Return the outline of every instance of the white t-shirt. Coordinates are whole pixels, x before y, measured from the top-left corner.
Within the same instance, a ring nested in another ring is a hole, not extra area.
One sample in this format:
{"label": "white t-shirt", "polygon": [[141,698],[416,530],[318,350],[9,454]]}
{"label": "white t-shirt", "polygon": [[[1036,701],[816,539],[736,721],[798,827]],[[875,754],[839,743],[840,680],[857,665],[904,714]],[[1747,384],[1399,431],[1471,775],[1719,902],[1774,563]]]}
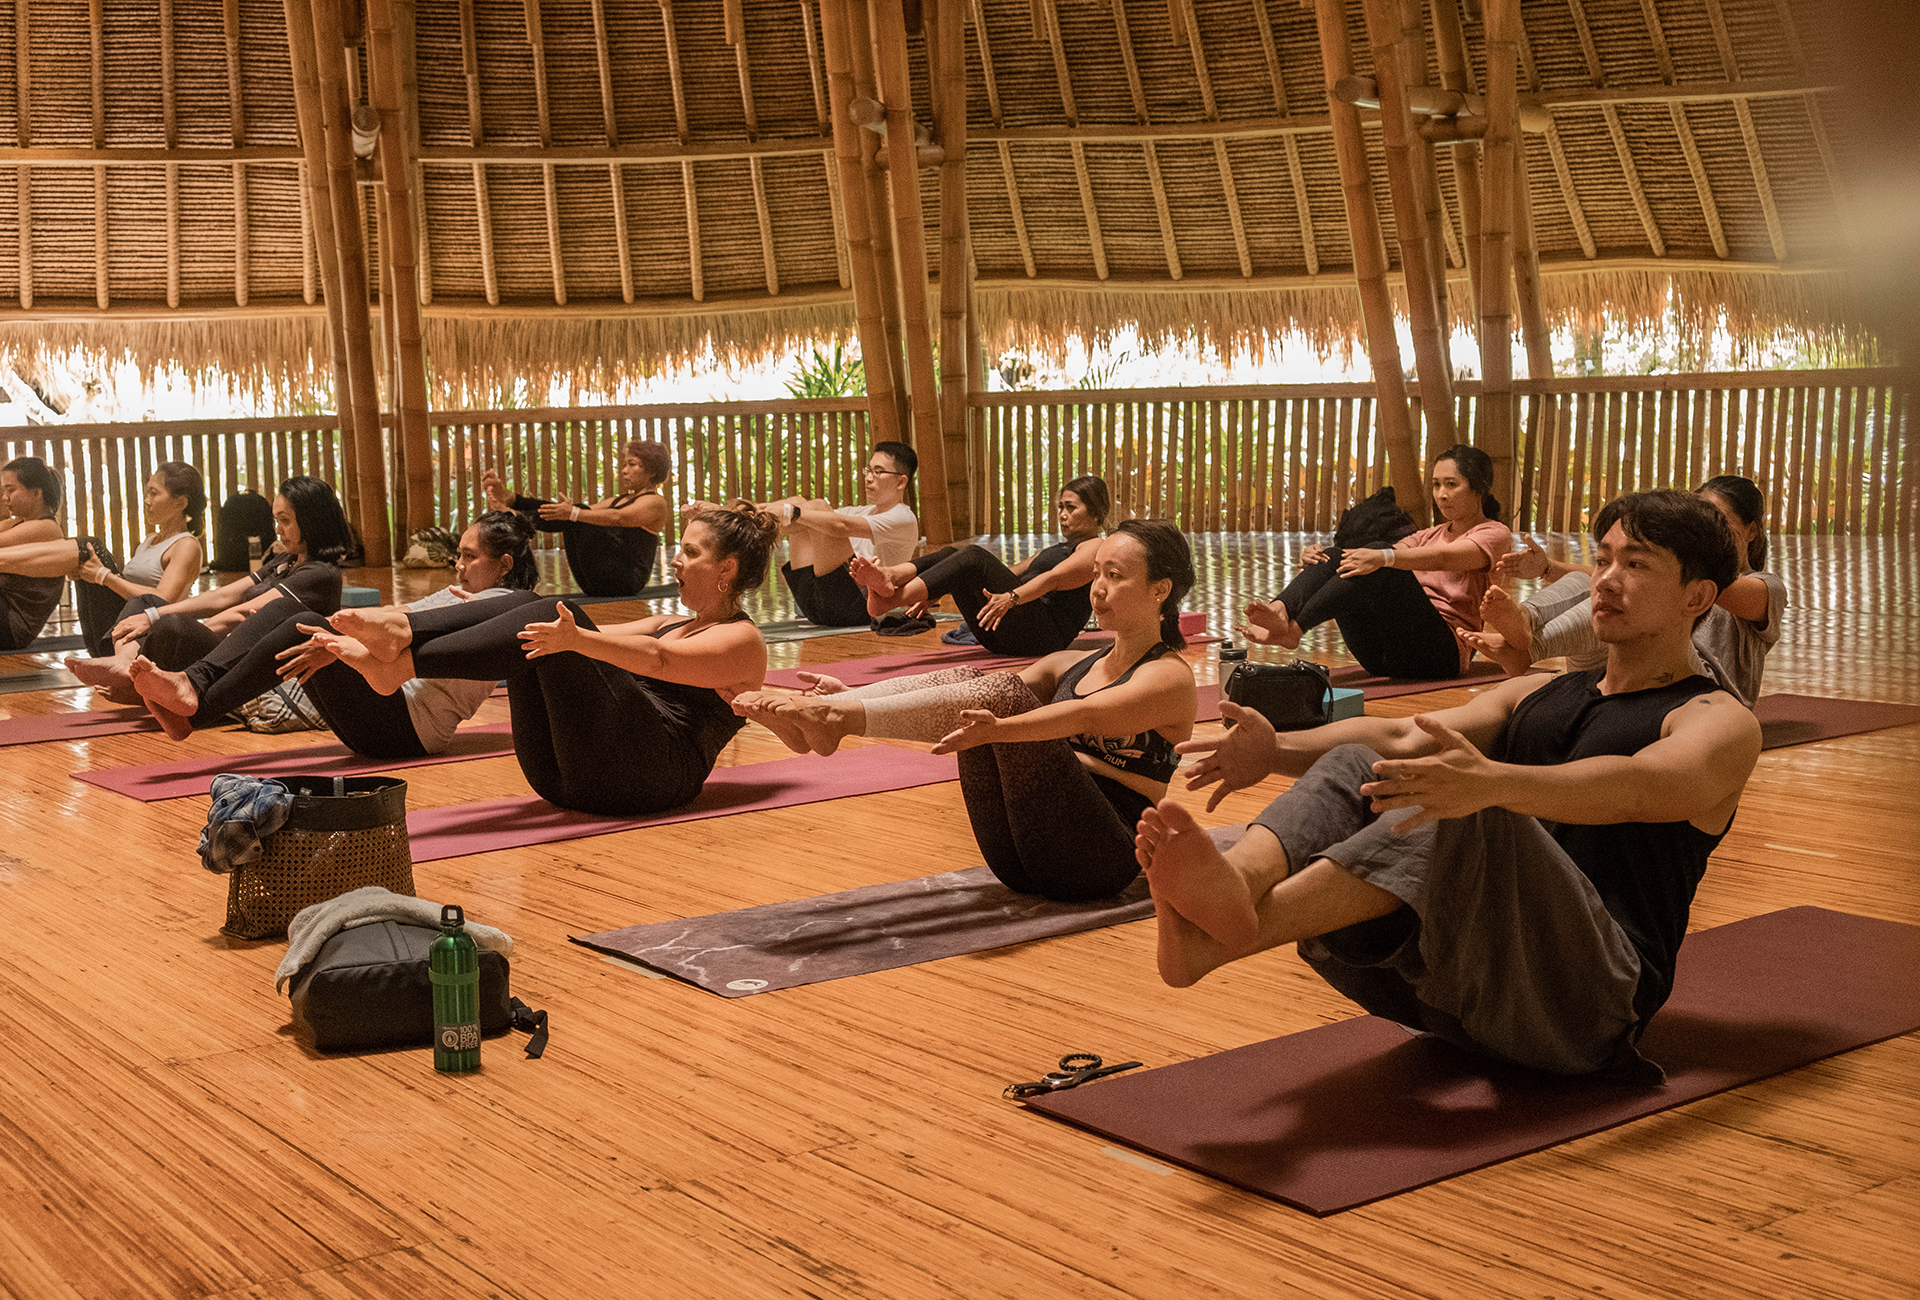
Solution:
{"label": "white t-shirt", "polygon": [[[405,682],[401,687],[413,727],[424,750],[429,754],[439,753],[449,745],[459,724],[471,718],[498,685],[491,680],[423,679],[415,677]],[[407,606],[411,613],[462,603],[446,588]],[[472,595],[470,600],[477,601],[510,594],[510,588],[492,588]]]}
{"label": "white t-shirt", "polygon": [[905,563],[911,558],[918,544],[920,533],[917,518],[903,500],[882,512],[872,505],[841,507],[836,510],[838,514],[868,519],[872,532],[872,538],[855,536],[848,539],[854,554],[862,556],[883,567]]}

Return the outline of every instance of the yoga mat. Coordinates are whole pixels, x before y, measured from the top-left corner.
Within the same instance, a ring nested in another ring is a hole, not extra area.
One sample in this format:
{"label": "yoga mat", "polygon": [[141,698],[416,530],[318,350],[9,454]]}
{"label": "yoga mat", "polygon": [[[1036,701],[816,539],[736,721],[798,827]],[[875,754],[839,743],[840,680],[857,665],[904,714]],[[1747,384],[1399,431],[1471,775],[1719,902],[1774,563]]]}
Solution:
{"label": "yoga mat", "polygon": [[173,761],[71,773],[74,778],[144,803],[208,793],[212,777],[224,773],[278,777],[302,775],[351,776],[503,755],[514,752],[510,725],[505,722],[461,729],[442,753],[418,758],[391,760],[365,758],[339,743],[262,752],[197,756]]}
{"label": "yoga mat", "polygon": [[1764,695],[1755,702],[1753,712],[1762,725],[1763,749],[1771,749],[1920,723],[1920,707],[1887,703],[1789,694]]}
{"label": "yoga mat", "polygon": [[1505,679],[1508,675],[1498,665],[1476,661],[1464,675],[1450,679],[1427,681],[1400,679],[1372,675],[1359,665],[1349,665],[1332,670],[1332,683],[1337,687],[1361,689],[1368,700],[1390,698],[1458,687],[1487,685]]}
{"label": "yoga mat", "polygon": [[1034,1110],[1316,1215],[1327,1215],[1510,1159],[1920,1028],[1920,927],[1799,906],[1692,934],[1681,949],[1674,995],[1648,1026],[1641,1050],[1668,1071],[1662,1088],[1553,1076],[1472,1056],[1438,1039],[1414,1036],[1390,1021],[1364,1016],[1170,1066],[1119,1076],[1025,1103]]}
{"label": "yoga mat", "polygon": [[105,709],[0,719],[0,747],[49,741],[86,740],[102,736],[159,730],[159,725],[142,705]]}
{"label": "yoga mat", "polygon": [[75,651],[84,649],[84,638],[77,634],[39,637],[22,649],[10,653],[27,654],[54,653]]}
{"label": "yoga mat", "polygon": [[[1114,898],[1083,903],[1055,903],[1009,890],[985,866],[718,914],[621,928],[572,938],[571,942],[642,964],[723,997],[736,998],[882,971],[1145,919],[1154,910],[1144,874]],[[1246,828],[1230,825],[1213,833],[1223,847],[1235,842]]]}
{"label": "yoga mat", "polygon": [[418,863],[495,850],[558,842],[640,828],[799,805],[850,796],[892,791],[957,780],[956,759],[876,744],[828,757],[809,755],[712,771],[700,796],[687,806],[659,814],[629,818],[598,816],[561,809],[537,797],[514,798],[414,812],[408,818],[412,860]]}
{"label": "yoga mat", "polygon": [[72,674],[63,668],[50,668],[10,674],[0,674],[0,694],[6,694],[58,689],[74,689],[83,685]]}

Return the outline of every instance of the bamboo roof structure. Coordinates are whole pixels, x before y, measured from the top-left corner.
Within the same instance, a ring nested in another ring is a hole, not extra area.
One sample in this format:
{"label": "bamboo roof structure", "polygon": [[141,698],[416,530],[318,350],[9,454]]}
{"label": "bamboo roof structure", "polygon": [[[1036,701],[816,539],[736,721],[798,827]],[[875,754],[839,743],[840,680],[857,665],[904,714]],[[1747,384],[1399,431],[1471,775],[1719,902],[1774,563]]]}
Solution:
{"label": "bamboo roof structure", "polygon": [[[524,377],[563,374],[592,387],[705,352],[739,356],[853,329],[855,301],[818,0],[372,0],[314,0],[313,10],[338,9],[350,103],[380,109],[389,139],[355,168],[360,240],[373,251],[392,238],[375,183],[402,160],[411,272],[436,404]],[[1350,347],[1362,322],[1316,12],[1292,0],[965,0],[964,133],[943,119],[931,73],[934,1],[907,0],[912,120],[932,124],[917,177],[929,280],[942,281],[941,140],[964,149],[965,258],[983,344],[1045,348],[1122,329],[1255,348],[1297,329],[1325,349]],[[0,0],[0,348],[95,346],[305,392],[331,384],[323,262],[287,36],[294,0]],[[1825,335],[1855,330],[1849,131],[1835,112],[1819,6],[1808,0],[1526,0],[1518,5],[1518,100],[1531,129],[1518,138],[1546,319],[1652,323],[1677,305],[1686,321]],[[1450,285],[1472,272],[1474,211],[1461,149],[1433,148],[1437,249]],[[1444,41],[1422,46],[1428,85],[1487,91],[1486,29],[1478,0],[1435,0],[1461,31],[1461,57],[1450,71]],[[1360,118],[1394,292],[1403,266],[1379,113]],[[1356,86],[1375,78],[1363,4],[1344,5]],[[388,30],[397,44],[395,102],[379,101],[372,43]],[[369,309],[381,296],[383,257],[368,255]]]}

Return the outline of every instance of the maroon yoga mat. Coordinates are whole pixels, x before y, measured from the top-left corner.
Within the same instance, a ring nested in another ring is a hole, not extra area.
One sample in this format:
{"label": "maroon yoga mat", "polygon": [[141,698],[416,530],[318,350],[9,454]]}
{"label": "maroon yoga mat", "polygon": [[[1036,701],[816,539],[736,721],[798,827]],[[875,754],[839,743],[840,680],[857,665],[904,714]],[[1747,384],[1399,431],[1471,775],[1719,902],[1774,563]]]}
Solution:
{"label": "maroon yoga mat", "polygon": [[1667,1083],[1659,1088],[1549,1075],[1472,1056],[1436,1038],[1416,1038],[1391,1021],[1364,1016],[1174,1065],[1116,1077],[1026,1103],[1037,1111],[1316,1215],[1326,1215],[1481,1168],[1920,1028],[1920,927],[1799,906],[1693,934],[1682,945],[1674,995],[1648,1026],[1641,1050],[1667,1070]]}
{"label": "maroon yoga mat", "polygon": [[1920,707],[1887,703],[1781,693],[1764,696],[1756,701],[1753,712],[1762,725],[1763,749],[1771,749],[1920,723]]}
{"label": "maroon yoga mat", "polygon": [[510,724],[496,723],[460,729],[447,748],[438,754],[408,759],[384,760],[362,757],[338,743],[255,753],[198,756],[174,761],[72,773],[72,777],[145,803],[208,793],[212,777],[224,773],[270,777],[303,775],[352,776],[397,769],[426,766],[513,753]]}
{"label": "maroon yoga mat", "polygon": [[1366,700],[1382,699],[1459,687],[1488,685],[1506,678],[1507,674],[1498,665],[1475,661],[1464,675],[1450,679],[1431,681],[1399,679],[1372,675],[1359,665],[1349,665],[1332,670],[1332,684],[1337,687],[1361,689]]}
{"label": "maroon yoga mat", "polygon": [[0,747],[49,741],[86,740],[102,736],[159,730],[159,725],[142,705],[107,709],[18,717],[0,720]]}
{"label": "maroon yoga mat", "polygon": [[557,842],[640,828],[800,805],[843,797],[892,791],[957,780],[956,758],[874,744],[827,757],[811,755],[713,770],[700,796],[687,806],[659,814],[629,818],[600,816],[561,809],[537,797],[513,798],[413,812],[407,817],[412,860],[418,863],[496,850]]}

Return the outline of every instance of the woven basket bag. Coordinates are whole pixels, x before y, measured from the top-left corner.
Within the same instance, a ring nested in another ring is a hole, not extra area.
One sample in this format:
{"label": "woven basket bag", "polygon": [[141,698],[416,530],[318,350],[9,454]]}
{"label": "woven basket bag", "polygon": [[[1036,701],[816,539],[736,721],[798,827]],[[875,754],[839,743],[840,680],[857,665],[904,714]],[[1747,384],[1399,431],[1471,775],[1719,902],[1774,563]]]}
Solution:
{"label": "woven basket bag", "polygon": [[231,872],[228,911],[222,932],[245,940],[283,936],[292,917],[304,907],[371,884],[411,897],[415,892],[406,822],[406,782],[395,778],[279,777],[296,796],[286,825],[265,840],[260,858]]}

